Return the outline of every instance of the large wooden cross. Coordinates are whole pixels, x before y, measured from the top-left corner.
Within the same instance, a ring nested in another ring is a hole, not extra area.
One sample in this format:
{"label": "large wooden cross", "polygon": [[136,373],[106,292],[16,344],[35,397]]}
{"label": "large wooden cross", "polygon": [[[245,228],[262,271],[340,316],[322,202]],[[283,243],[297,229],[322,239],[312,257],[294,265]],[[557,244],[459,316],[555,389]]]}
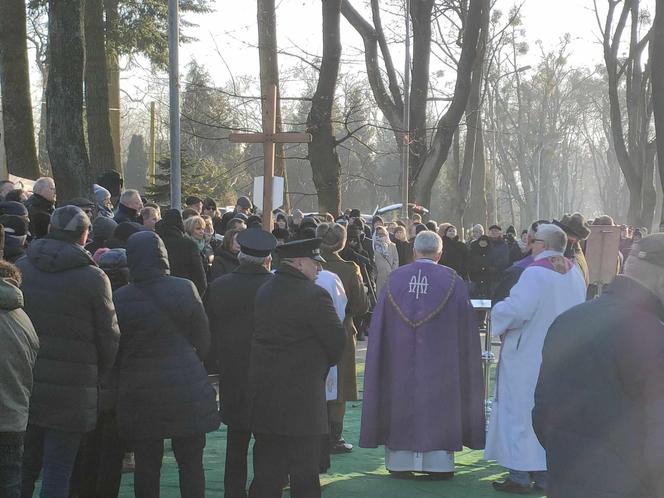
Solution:
{"label": "large wooden cross", "polygon": [[277,90],[275,85],[271,85],[267,91],[267,95],[263,96],[262,107],[262,133],[235,133],[229,135],[229,141],[235,143],[262,143],[264,154],[263,202],[263,215],[262,219],[263,229],[269,232],[272,230],[272,186],[274,174],[275,148],[275,143],[308,143],[312,141],[310,133],[284,132],[276,133]]}

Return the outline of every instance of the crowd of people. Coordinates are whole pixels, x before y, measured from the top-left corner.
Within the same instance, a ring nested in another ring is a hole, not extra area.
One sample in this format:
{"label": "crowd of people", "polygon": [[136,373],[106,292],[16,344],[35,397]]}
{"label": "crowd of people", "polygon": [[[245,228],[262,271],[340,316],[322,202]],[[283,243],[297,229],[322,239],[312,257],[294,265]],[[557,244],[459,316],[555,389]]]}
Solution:
{"label": "crowd of people", "polygon": [[[465,447],[480,449],[506,469],[506,478],[492,483],[495,491],[526,494],[538,489],[552,497],[664,497],[664,482],[657,471],[664,462],[660,431],[664,408],[664,235],[622,226],[614,282],[603,292],[592,288],[583,248],[593,225],[615,225],[607,215],[589,222],[579,212],[533,223],[525,231],[473,225],[467,241],[454,224],[423,220],[418,213],[405,220],[363,215],[355,208],[338,215],[274,211],[274,226],[264,227],[249,198],[240,196],[232,209],[220,210],[213,199],[187,196],[183,210],[162,208],[123,186],[119,176],[111,171],[99,177],[90,197],[59,201],[53,178],[38,178],[30,195],[9,181],[0,182],[0,498],[31,498],[40,475],[42,498],[118,497],[123,467],[133,464],[135,496],[158,497],[165,440],[170,439],[179,470],[181,497],[201,498],[206,494],[203,456],[207,434],[226,425],[225,497],[277,497],[289,485],[293,498],[321,496],[319,474],[329,471],[332,454],[348,454],[355,448],[344,436],[345,402],[357,400],[356,341],[368,336],[359,446],[385,446],[385,466],[394,478],[453,479],[455,453]],[[471,298],[491,300],[490,333],[502,343],[493,403],[487,430],[479,325],[488,318],[471,305]],[[253,481],[248,483],[248,451],[253,436]]]}

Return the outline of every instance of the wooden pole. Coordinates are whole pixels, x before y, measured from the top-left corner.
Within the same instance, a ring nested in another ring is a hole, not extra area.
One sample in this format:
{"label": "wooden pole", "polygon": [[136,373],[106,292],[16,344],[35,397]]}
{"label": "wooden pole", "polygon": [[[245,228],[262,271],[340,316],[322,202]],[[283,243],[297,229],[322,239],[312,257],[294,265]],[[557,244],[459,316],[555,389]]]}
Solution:
{"label": "wooden pole", "polygon": [[[262,222],[264,230],[271,231],[272,225],[272,208],[274,167],[275,159],[275,142],[272,140],[267,140],[263,143],[264,155],[263,202],[263,211]],[[263,110],[263,130],[266,135],[273,135],[276,131],[276,120],[277,90],[276,85],[270,85],[267,89],[267,93],[264,97]]]}

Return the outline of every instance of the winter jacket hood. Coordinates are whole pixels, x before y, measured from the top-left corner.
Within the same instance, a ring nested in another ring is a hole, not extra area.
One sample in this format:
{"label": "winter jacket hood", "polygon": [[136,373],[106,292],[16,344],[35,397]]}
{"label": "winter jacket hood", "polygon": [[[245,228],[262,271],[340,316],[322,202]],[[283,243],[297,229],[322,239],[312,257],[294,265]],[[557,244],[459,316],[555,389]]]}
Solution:
{"label": "winter jacket hood", "polygon": [[136,233],[129,238],[127,244],[127,261],[132,281],[135,282],[147,281],[165,275],[170,275],[170,269],[167,250],[161,238],[154,232],[145,231]]}
{"label": "winter jacket hood", "polygon": [[91,265],[95,266],[95,263],[89,253],[81,246],[75,243],[59,239],[52,235],[50,235],[44,238],[35,240],[29,245],[27,252],[27,257],[35,267],[44,272],[55,273],[79,267]]}

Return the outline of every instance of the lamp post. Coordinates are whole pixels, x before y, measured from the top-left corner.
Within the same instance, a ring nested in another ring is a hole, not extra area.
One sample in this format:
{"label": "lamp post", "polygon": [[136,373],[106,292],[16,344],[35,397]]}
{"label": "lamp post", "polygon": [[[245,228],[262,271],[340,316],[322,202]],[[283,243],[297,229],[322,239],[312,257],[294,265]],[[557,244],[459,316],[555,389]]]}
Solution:
{"label": "lamp post", "polygon": [[494,84],[491,110],[494,123],[494,127],[492,141],[493,141],[492,158],[492,169],[493,183],[492,187],[493,207],[493,223],[498,224],[498,212],[497,189],[497,181],[496,146],[496,125],[495,104],[498,82],[504,77],[526,71],[532,68],[530,65],[526,65],[509,72],[499,75]]}
{"label": "lamp post", "polygon": [[180,210],[182,205],[181,198],[181,157],[180,134],[180,94],[179,71],[179,9],[178,0],[168,0],[168,12],[169,30],[168,37],[169,59],[169,84],[170,146],[170,165],[171,173],[170,178],[171,208]]}

